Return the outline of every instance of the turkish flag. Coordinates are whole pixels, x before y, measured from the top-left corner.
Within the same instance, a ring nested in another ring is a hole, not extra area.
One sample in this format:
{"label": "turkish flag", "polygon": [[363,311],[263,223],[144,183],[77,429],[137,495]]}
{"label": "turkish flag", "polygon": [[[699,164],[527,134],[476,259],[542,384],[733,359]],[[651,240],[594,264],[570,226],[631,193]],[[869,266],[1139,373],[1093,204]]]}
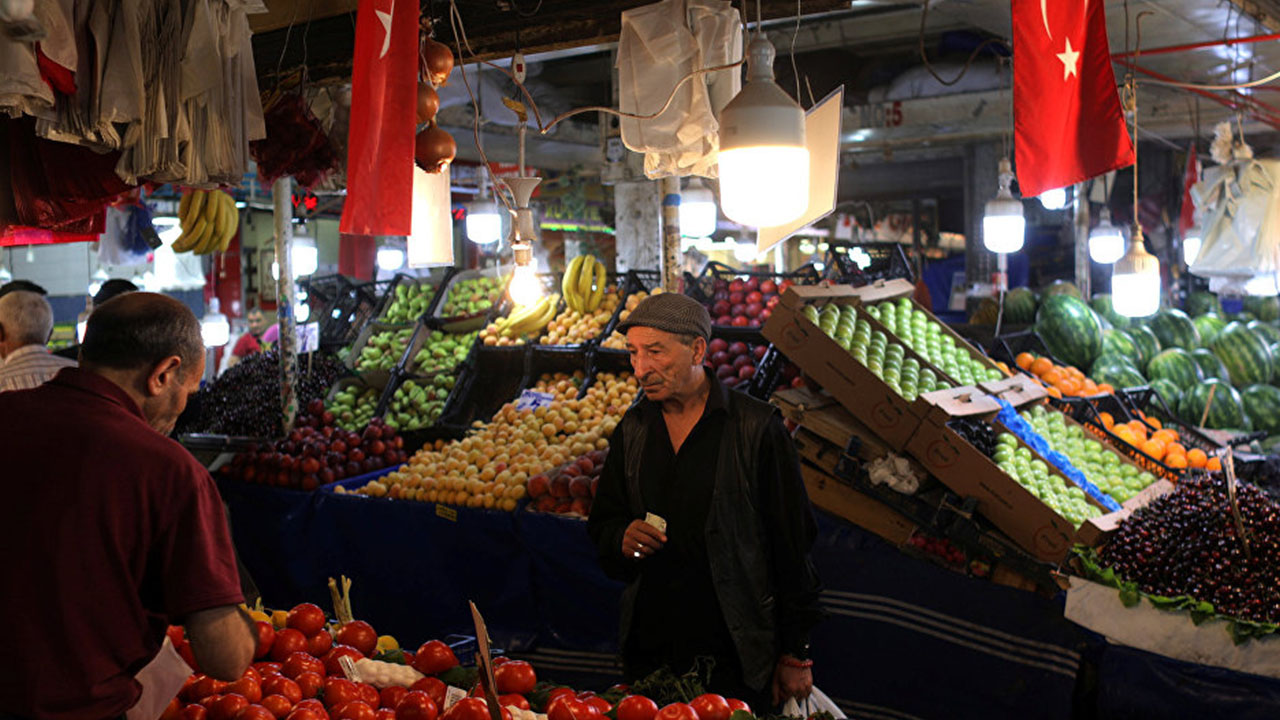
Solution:
{"label": "turkish flag", "polygon": [[1195,225],[1195,205],[1192,195],[1191,188],[1200,181],[1201,166],[1196,149],[1196,145],[1193,139],[1188,152],[1188,159],[1184,179],[1184,186],[1179,223],[1179,231],[1183,233]]}
{"label": "turkish flag", "polygon": [[[354,55],[347,169],[347,195],[339,227],[340,233],[361,236],[408,236],[411,232],[418,54],[419,10],[417,0],[359,0]],[[372,247],[372,239],[357,240],[353,242]]]}
{"label": "turkish flag", "polygon": [[1133,163],[1134,151],[1121,108],[1110,58],[1103,0],[1012,0],[1014,55],[1014,94],[1017,176],[1023,197],[1032,197],[1050,189],[1066,186]]}

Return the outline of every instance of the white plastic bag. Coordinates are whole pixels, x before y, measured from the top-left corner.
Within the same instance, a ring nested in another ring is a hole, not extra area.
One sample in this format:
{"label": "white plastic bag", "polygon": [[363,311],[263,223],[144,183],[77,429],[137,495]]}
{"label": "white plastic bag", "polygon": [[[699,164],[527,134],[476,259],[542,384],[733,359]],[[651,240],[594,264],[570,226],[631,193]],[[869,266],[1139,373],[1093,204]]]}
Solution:
{"label": "white plastic bag", "polygon": [[795,718],[807,718],[815,712],[828,712],[838,720],[847,718],[844,712],[823,692],[814,685],[808,698],[798,703],[794,697],[789,699],[783,704],[782,715]]}
{"label": "white plastic bag", "polygon": [[1280,173],[1280,160],[1264,159],[1248,159],[1208,169],[1203,180],[1192,187],[1192,197],[1203,220],[1203,246],[1189,269],[1192,273],[1203,277],[1242,280],[1261,275],[1271,275],[1280,270]]}

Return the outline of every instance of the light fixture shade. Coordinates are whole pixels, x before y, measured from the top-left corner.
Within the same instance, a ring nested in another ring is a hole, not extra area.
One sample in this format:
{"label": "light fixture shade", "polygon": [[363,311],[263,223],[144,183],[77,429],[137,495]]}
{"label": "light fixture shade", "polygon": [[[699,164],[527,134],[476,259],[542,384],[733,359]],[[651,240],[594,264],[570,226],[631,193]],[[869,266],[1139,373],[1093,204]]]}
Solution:
{"label": "light fixture shade", "polygon": [[292,241],[290,256],[291,262],[291,271],[294,277],[308,276],[316,272],[318,268],[318,248],[314,238],[305,236],[295,236]]}
{"label": "light fixture shade", "polygon": [[758,250],[755,243],[747,241],[737,242],[733,249],[734,256],[739,262],[748,263],[752,262],[759,254]]}
{"label": "light fixture shade", "polygon": [[1038,198],[1042,205],[1046,210],[1055,211],[1061,210],[1065,208],[1067,203],[1067,191],[1065,187],[1048,190],[1040,194]]}
{"label": "light fixture shade", "polygon": [[468,240],[478,244],[491,244],[501,239],[502,233],[502,218],[498,208],[494,202],[486,199],[475,202],[469,206],[465,221]]}
{"label": "light fixture shade", "polygon": [[1011,187],[1013,176],[1011,163],[1007,157],[999,161],[999,185],[995,197],[986,203],[983,221],[983,242],[986,249],[992,252],[1004,254],[1016,252],[1021,249],[1024,243],[1025,229],[1024,209],[1021,201],[1013,197]]}
{"label": "light fixture shade", "polygon": [[774,82],[773,73],[774,46],[767,40],[760,36],[749,45],[748,81],[739,93],[721,112],[719,134],[719,170],[722,210],[728,218],[745,225],[763,227],[781,225],[798,217],[807,210],[809,199],[809,152],[805,144],[805,122],[803,109]]}
{"label": "light fixture shade", "polygon": [[172,216],[157,216],[152,218],[152,225],[163,245],[167,246],[171,246],[182,234],[179,218]]}
{"label": "light fixture shade", "polygon": [[1184,262],[1187,266],[1191,266],[1197,258],[1202,247],[1202,234],[1199,226],[1193,226],[1186,231],[1182,243],[1183,256]]}
{"label": "light fixture shade", "polygon": [[392,272],[403,267],[406,260],[406,254],[404,250],[398,247],[388,244],[384,244],[376,251],[376,263],[381,270],[388,272]]}
{"label": "light fixture shade", "polygon": [[220,312],[220,301],[216,297],[211,300],[208,310],[201,321],[201,333],[204,347],[219,347],[224,346],[229,342],[230,332],[230,324],[226,315]]}
{"label": "light fixture shade", "polygon": [[1114,310],[1121,315],[1129,317],[1145,317],[1153,314],[1159,309],[1161,296],[1161,279],[1158,259],[1145,250],[1143,236],[1140,229],[1135,228],[1126,253],[1113,265],[1112,284],[1112,301]]}
{"label": "light fixture shade", "polygon": [[1244,292],[1248,295],[1253,296],[1272,297],[1280,295],[1280,277],[1272,273],[1255,276],[1246,281],[1244,285]]}
{"label": "light fixture shade", "polygon": [[1126,243],[1122,230],[1111,223],[1111,218],[1109,210],[1105,208],[1101,212],[1099,224],[1090,231],[1089,238],[1089,248],[1090,258],[1095,262],[1101,264],[1109,264],[1117,262],[1126,254]]}
{"label": "light fixture shade", "polygon": [[450,173],[448,167],[435,174],[427,173],[415,165],[414,170],[413,198],[411,228],[412,232],[407,241],[407,263],[412,268],[449,265],[453,265],[453,248]]}
{"label": "light fixture shade", "polygon": [[683,237],[695,238],[711,236],[717,230],[718,209],[714,195],[701,179],[696,177],[691,179],[688,185],[681,193],[679,211],[680,232]]}

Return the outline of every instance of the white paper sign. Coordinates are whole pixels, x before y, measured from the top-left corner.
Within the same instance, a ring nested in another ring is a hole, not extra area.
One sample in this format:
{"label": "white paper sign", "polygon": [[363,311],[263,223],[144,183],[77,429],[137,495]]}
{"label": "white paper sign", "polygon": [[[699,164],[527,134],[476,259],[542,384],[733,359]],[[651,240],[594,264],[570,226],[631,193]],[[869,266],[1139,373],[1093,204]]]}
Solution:
{"label": "white paper sign", "polygon": [[320,331],[318,322],[313,322],[295,326],[297,341],[297,352],[300,354],[312,352],[318,350],[320,345]]}
{"label": "white paper sign", "polygon": [[524,390],[517,400],[516,407],[517,411],[532,410],[542,407],[548,407],[555,402],[555,396],[550,394],[529,390]]}

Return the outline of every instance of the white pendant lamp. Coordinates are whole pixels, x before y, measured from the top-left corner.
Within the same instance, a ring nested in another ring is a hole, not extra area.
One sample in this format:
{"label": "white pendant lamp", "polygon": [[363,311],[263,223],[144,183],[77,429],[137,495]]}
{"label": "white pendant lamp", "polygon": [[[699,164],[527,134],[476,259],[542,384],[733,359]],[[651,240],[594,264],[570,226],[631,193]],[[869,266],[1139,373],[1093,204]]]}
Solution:
{"label": "white pendant lamp", "polygon": [[1125,253],[1126,243],[1121,229],[1112,224],[1109,208],[1104,207],[1101,211],[1099,224],[1089,232],[1089,248],[1090,258],[1095,262],[1101,264],[1109,264],[1117,262]]}
{"label": "white pendant lamp", "polygon": [[809,202],[809,152],[805,144],[805,111],[775,83],[773,72],[774,46],[761,35],[749,44],[747,83],[721,113],[719,133],[719,168],[721,209],[728,218],[746,226],[771,227],[790,222],[805,212]]}
{"label": "white pendant lamp", "polygon": [[388,272],[393,272],[403,267],[406,260],[406,255],[405,250],[390,242],[386,242],[377,249],[376,256],[376,263],[381,270]]}
{"label": "white pendant lamp", "polygon": [[1194,225],[1185,232],[1183,239],[1182,246],[1184,263],[1188,266],[1192,265],[1195,261],[1199,254],[1202,246],[1202,232],[1198,225]]}
{"label": "white pendant lamp", "polygon": [[497,206],[492,200],[484,198],[470,204],[466,217],[466,232],[468,240],[475,243],[485,245],[494,243],[501,239],[502,223],[501,215]]}
{"label": "white pendant lamp", "polygon": [[701,178],[694,177],[681,193],[679,211],[679,223],[682,236],[692,238],[708,237],[714,234],[717,228],[718,210],[714,195]]}
{"label": "white pendant lamp", "polygon": [[230,334],[230,325],[227,316],[220,311],[220,298],[214,297],[210,302],[209,307],[201,321],[201,333],[204,345],[209,348],[225,346],[229,342]]}
{"label": "white pendant lamp", "polygon": [[315,239],[310,236],[295,236],[292,241],[291,258],[291,271],[295,277],[309,276],[318,270],[318,249]]}
{"label": "white pendant lamp", "polygon": [[996,196],[986,203],[983,221],[983,240],[985,248],[992,252],[1006,254],[1016,252],[1024,245],[1025,225],[1022,202],[1012,196],[1011,187],[1013,176],[1011,164],[1008,158],[1001,158],[999,165],[999,186]]}
{"label": "white pendant lamp", "polygon": [[1056,211],[1065,209],[1067,202],[1067,191],[1065,187],[1048,190],[1040,194],[1038,198],[1045,210]]}
{"label": "white pendant lamp", "polygon": [[532,242],[537,238],[529,203],[532,193],[542,179],[538,177],[515,177],[507,180],[517,203],[516,216],[512,231],[511,243],[513,254],[514,268],[508,291],[510,298],[516,305],[525,306],[536,303],[543,293],[543,288],[536,272],[536,261],[533,256]]}
{"label": "white pendant lamp", "polygon": [[1145,250],[1143,234],[1135,224],[1127,251],[1114,263],[1111,290],[1113,307],[1116,312],[1127,317],[1144,317],[1154,314],[1160,307],[1161,279],[1158,259]]}

